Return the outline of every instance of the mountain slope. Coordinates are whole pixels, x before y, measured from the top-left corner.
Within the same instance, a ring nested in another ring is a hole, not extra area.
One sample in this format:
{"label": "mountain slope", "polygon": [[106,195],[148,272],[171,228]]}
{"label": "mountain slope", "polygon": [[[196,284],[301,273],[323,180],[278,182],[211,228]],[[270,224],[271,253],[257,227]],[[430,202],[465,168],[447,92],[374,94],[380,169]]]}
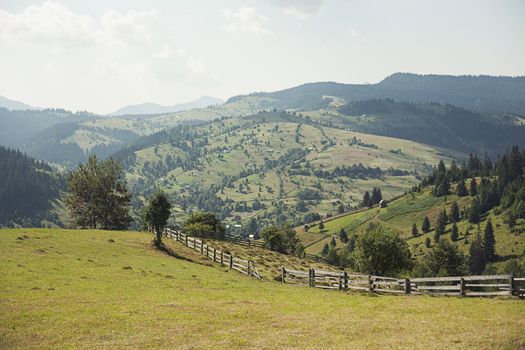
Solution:
{"label": "mountain slope", "polygon": [[116,157],[124,163],[128,181],[134,192],[147,197],[157,186],[169,193],[180,217],[196,209],[216,212],[221,218],[245,222],[255,217],[260,222],[302,222],[306,216],[314,214],[331,215],[357,205],[364,190],[379,185],[388,198],[403,193],[431,170],[431,165],[440,160],[463,159],[463,154],[406,140],[351,132],[343,128],[330,127],[302,116],[285,112],[262,112],[253,116],[225,118],[195,125],[187,125],[141,138],[136,145],[117,153]]}
{"label": "mountain slope", "polygon": [[173,113],[182,111],[187,110],[199,108],[205,108],[212,105],[216,105],[224,103],[224,101],[220,99],[208,96],[204,96],[195,100],[186,103],[182,103],[171,106],[164,106],[159,104],[153,103],[144,103],[135,105],[131,105],[123,107],[116,111],[110,114],[111,116],[126,115],[131,115],[140,114],[145,115],[152,114],[156,114]]}
{"label": "mountain slope", "polygon": [[18,101],[12,100],[3,96],[0,96],[0,108],[5,108],[9,110],[40,110],[41,108],[31,106],[24,103]]}
{"label": "mountain slope", "polygon": [[40,226],[42,220],[59,224],[58,218],[52,211],[54,202],[58,200],[61,192],[64,188],[64,181],[62,177],[54,172],[47,164],[35,160],[18,151],[0,147],[0,227],[20,225],[25,226]]}
{"label": "mountain slope", "polygon": [[[391,98],[398,101],[417,103],[434,103],[449,104],[479,112],[525,114],[525,77],[460,76],[434,75],[420,75],[408,73],[396,73],[375,84],[346,84],[331,82],[310,83],[279,91],[267,93],[255,93],[247,96],[253,96],[270,98],[275,100],[273,107],[280,109],[317,109],[327,105],[326,95],[340,98],[348,102],[384,98]],[[230,102],[242,98],[242,95],[227,100]]]}
{"label": "mountain slope", "polygon": [[[333,237],[337,237],[342,228],[350,236],[362,232],[370,222],[378,222],[390,229],[400,234],[402,238],[406,239],[415,257],[423,257],[434,245],[435,224],[441,210],[445,209],[449,214],[452,202],[456,201],[464,217],[466,209],[471,205],[473,197],[459,197],[455,194],[451,194],[445,197],[436,197],[431,194],[431,189],[426,189],[418,193],[410,193],[389,203],[386,208],[376,208],[367,209],[325,221],[322,233],[316,223],[306,233],[303,226],[296,228],[299,237],[308,244],[306,251],[312,254],[319,254],[325,243],[329,243]],[[486,221],[490,218],[494,227],[496,242],[496,252],[501,259],[493,265],[502,272],[506,262],[515,258],[525,266],[525,237],[521,234],[525,229],[525,221],[521,220],[512,231],[507,226],[505,216],[499,209],[493,209],[486,215],[481,223],[481,230],[485,225]],[[459,239],[454,243],[467,255],[471,244],[476,238],[477,224],[471,224],[464,218],[457,223],[459,231]],[[430,233],[421,233],[421,226],[425,215],[430,219],[431,229]],[[440,238],[450,240],[450,231],[452,223],[446,225],[446,233]],[[413,237],[411,231],[414,222],[418,228],[420,233],[417,237]],[[426,247],[425,241],[428,237],[432,242],[430,247]]]}

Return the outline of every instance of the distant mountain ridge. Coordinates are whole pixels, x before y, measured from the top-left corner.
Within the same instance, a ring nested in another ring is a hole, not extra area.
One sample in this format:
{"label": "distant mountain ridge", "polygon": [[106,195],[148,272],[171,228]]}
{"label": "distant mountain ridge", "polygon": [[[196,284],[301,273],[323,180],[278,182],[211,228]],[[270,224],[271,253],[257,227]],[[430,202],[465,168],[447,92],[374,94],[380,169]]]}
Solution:
{"label": "distant mountain ridge", "polygon": [[213,105],[222,104],[226,101],[213,97],[209,96],[203,96],[195,100],[186,103],[182,103],[170,106],[164,106],[159,104],[148,102],[140,104],[125,106],[114,112],[110,114],[110,116],[125,115],[148,114],[154,114],[173,113],[196,108],[204,108]]}
{"label": "distant mountain ridge", "polygon": [[[279,109],[315,109],[324,107],[330,102],[323,97],[330,96],[341,98],[347,101],[361,101],[373,99],[389,98],[399,101],[415,103],[431,103],[450,104],[477,112],[492,113],[511,113],[525,115],[525,77],[468,76],[434,75],[421,75],[410,73],[394,73],[376,84],[347,84],[331,82],[325,82],[309,83],[279,91],[271,92],[252,93],[246,96],[263,97],[274,99],[273,107]],[[229,99],[227,103],[237,101],[245,96],[236,96]]]}
{"label": "distant mountain ridge", "polygon": [[0,108],[5,108],[9,110],[40,110],[43,108],[35,107],[26,104],[19,101],[13,100],[3,96],[0,96]]}

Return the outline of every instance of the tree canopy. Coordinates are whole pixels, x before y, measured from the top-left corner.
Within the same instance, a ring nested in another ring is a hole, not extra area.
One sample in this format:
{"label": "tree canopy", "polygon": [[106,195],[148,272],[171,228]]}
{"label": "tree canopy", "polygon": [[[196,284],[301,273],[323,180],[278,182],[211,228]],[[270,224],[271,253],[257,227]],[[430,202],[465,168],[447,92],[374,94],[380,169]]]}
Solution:
{"label": "tree canopy", "polygon": [[119,162],[111,158],[103,161],[98,161],[95,155],[91,155],[86,164],[80,164],[78,168],[70,172],[68,176],[68,193],[65,199],[65,202],[74,221],[75,225],[82,227],[110,229],[124,229],[128,227],[132,219],[129,213],[131,196],[127,191],[126,182]]}

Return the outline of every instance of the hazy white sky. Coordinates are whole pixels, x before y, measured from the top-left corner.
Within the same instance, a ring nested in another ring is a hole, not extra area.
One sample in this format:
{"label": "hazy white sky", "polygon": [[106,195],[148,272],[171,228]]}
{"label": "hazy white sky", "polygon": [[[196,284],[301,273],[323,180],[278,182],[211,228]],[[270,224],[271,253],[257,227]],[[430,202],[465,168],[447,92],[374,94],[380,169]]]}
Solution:
{"label": "hazy white sky", "polygon": [[521,0],[346,0],[180,0],[118,1],[88,0],[18,1],[0,0],[0,94],[36,106],[109,113],[124,105],[149,101],[169,105],[208,95],[224,98],[249,92],[277,90],[312,81],[332,81],[358,83],[379,81],[389,74],[400,71],[422,73],[461,74],[525,75],[525,1]]}

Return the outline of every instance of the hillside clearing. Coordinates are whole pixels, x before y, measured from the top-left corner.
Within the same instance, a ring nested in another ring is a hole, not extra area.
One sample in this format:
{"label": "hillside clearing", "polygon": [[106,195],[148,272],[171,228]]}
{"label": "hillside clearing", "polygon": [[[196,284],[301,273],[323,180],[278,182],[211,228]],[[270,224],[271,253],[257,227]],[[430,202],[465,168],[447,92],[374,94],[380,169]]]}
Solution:
{"label": "hillside clearing", "polygon": [[143,233],[87,230],[7,229],[0,232],[0,348],[180,348],[184,349],[249,348],[408,348],[417,349],[450,348],[502,349],[525,347],[525,304],[517,300],[376,296],[364,294],[346,294],[285,285],[276,282],[255,280],[211,264],[207,259],[175,242],[166,242],[178,259],[152,248],[150,235]]}

